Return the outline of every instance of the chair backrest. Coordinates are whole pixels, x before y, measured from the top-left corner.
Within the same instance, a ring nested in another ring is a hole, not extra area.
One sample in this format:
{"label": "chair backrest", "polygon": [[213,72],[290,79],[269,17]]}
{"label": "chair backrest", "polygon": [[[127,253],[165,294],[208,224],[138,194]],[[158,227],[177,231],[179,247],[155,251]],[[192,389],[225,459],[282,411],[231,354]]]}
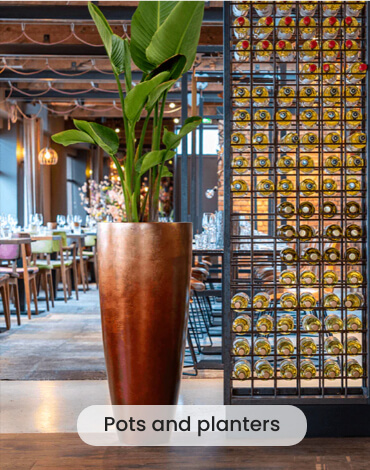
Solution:
{"label": "chair backrest", "polygon": [[[64,231],[52,231],[53,235],[57,236],[61,236],[62,244],[63,247],[67,247],[68,245],[66,232]],[[55,252],[59,252],[59,241],[57,240],[58,241],[53,241],[53,251]]]}
{"label": "chair backrest", "polygon": [[6,244],[0,244],[0,260],[9,261],[15,260],[19,258],[20,258],[20,245],[14,244],[16,245]]}
{"label": "chair backrest", "polygon": [[35,254],[50,254],[54,252],[53,247],[53,241],[51,240],[36,240],[38,241],[34,241],[31,245],[32,253]]}
{"label": "chair backrest", "polygon": [[[13,234],[13,238],[30,238],[30,234],[25,232],[19,232]],[[26,256],[29,257],[32,255],[31,243],[26,243],[25,246]]]}
{"label": "chair backrest", "polygon": [[88,235],[84,237],[85,242],[84,243],[85,246],[88,247],[92,247],[96,245],[96,235]]}

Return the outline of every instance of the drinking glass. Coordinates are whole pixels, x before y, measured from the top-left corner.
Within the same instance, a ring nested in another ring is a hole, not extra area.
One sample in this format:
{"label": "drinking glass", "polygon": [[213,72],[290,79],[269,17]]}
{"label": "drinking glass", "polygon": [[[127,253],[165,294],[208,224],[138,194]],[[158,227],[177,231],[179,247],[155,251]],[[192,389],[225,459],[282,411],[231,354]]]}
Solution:
{"label": "drinking glass", "polygon": [[40,228],[43,224],[43,215],[40,213],[36,213],[35,216],[35,222]]}
{"label": "drinking glass", "polygon": [[71,214],[67,215],[67,220],[66,218],[67,225],[72,231],[73,227],[73,215],[69,215]]}
{"label": "drinking glass", "polygon": [[66,223],[66,217],[63,215],[57,215],[56,222],[57,220],[58,227],[63,228]]}

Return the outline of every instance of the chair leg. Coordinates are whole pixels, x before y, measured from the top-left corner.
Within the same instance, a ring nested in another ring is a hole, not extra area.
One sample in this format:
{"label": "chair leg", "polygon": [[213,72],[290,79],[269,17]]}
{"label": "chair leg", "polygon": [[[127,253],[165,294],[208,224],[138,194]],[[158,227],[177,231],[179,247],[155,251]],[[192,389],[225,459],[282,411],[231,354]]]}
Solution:
{"label": "chair leg", "polygon": [[20,326],[21,325],[20,308],[19,292],[18,287],[18,281],[16,278],[15,282],[16,281],[13,285],[14,304],[16,309],[17,321],[18,326]]}
{"label": "chair leg", "polygon": [[68,291],[68,295],[70,299],[72,296],[72,279],[71,270],[72,269],[68,268],[67,273]]}
{"label": "chair leg", "polygon": [[37,292],[37,288],[36,279],[37,278],[33,277],[30,279],[31,289],[33,294],[33,298],[35,306],[35,314],[38,315],[38,307]]}
{"label": "chair leg", "polygon": [[66,272],[65,268],[60,267],[62,282],[63,286],[64,298],[65,303],[67,303],[67,285]]}
{"label": "chair leg", "polygon": [[50,292],[51,303],[53,308],[54,308],[54,291],[53,286],[52,271],[50,271],[47,276]]}
{"label": "chair leg", "polygon": [[45,271],[41,273],[42,278],[43,288],[45,292],[45,296],[46,302],[47,311],[49,311],[49,299],[47,277],[47,272],[45,269]]}
{"label": "chair leg", "polygon": [[97,256],[96,252],[94,250],[93,264],[94,262],[94,273],[97,289],[99,285],[98,273]]}
{"label": "chair leg", "polygon": [[79,300],[78,285],[79,287],[78,281],[79,281],[78,277],[77,264],[75,260],[73,263],[73,274],[75,290],[76,300]]}
{"label": "chair leg", "polygon": [[9,304],[8,286],[9,285],[5,284],[0,286],[1,293],[3,306],[4,313],[6,326],[6,328],[8,331],[11,327],[10,311]]}

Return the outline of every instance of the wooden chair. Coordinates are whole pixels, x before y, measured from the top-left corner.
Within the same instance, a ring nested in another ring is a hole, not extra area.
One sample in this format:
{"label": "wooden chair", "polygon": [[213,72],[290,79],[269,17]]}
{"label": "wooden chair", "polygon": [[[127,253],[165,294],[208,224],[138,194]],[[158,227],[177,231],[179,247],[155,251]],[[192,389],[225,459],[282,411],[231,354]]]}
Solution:
{"label": "wooden chair", "polygon": [[0,294],[1,294],[4,313],[5,318],[6,328],[8,331],[11,327],[10,307],[9,294],[9,282],[10,276],[7,274],[0,274]]}
{"label": "wooden chair", "polygon": [[86,260],[88,262],[92,262],[93,265],[95,281],[98,288],[99,281],[98,276],[97,242],[97,238],[96,235],[86,235],[85,238],[84,247],[86,248],[82,251],[82,255]]}
{"label": "wooden chair", "polygon": [[[39,270],[39,281],[41,281],[42,286],[45,293],[45,296],[47,311],[49,311],[49,295],[51,302],[53,308],[54,306],[54,294],[52,273],[53,267],[50,261],[50,255],[53,251],[53,244],[52,240],[38,240],[33,242],[31,246],[32,251],[32,255],[33,265],[37,266]],[[45,264],[41,263],[37,264],[38,256],[40,256],[43,260],[46,256],[47,263]]]}

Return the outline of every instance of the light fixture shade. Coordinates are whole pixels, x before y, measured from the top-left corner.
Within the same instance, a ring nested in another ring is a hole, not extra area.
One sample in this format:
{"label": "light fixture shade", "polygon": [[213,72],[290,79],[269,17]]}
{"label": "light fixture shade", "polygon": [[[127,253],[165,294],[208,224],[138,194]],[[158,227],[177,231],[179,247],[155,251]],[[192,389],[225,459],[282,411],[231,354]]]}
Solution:
{"label": "light fixture shade", "polygon": [[57,152],[53,149],[49,147],[46,147],[41,150],[38,155],[38,160],[41,165],[56,165],[58,161],[58,156]]}

